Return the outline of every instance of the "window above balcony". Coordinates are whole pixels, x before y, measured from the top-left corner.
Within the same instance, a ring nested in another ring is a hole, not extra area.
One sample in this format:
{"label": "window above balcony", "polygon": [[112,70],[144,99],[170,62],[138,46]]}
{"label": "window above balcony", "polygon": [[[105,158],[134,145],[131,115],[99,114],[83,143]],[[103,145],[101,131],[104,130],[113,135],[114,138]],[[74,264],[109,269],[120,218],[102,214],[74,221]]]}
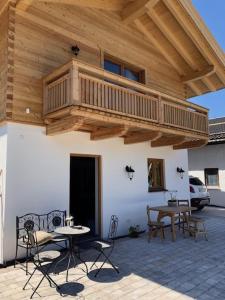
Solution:
{"label": "window above balcony", "polygon": [[129,64],[111,56],[105,55],[104,58],[104,69],[115,74],[119,75],[131,80],[145,84],[145,70],[143,70],[135,66],[132,66]]}

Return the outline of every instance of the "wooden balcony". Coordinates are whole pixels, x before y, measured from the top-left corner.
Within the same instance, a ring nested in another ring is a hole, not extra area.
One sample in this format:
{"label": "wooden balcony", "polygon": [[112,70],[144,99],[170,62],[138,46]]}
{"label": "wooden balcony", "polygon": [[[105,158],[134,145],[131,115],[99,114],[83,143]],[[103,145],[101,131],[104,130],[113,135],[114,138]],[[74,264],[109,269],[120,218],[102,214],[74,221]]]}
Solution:
{"label": "wooden balcony", "polygon": [[44,87],[43,113],[47,127],[47,134],[52,135],[75,130],[91,132],[91,139],[96,140],[116,136],[124,137],[125,144],[140,142],[150,140],[153,147],[172,145],[177,149],[196,147],[206,144],[208,140],[208,110],[202,107],[180,99],[174,98],[149,88],[144,85],[111,73],[99,68],[85,64],[75,59],[54,71],[43,79]]}

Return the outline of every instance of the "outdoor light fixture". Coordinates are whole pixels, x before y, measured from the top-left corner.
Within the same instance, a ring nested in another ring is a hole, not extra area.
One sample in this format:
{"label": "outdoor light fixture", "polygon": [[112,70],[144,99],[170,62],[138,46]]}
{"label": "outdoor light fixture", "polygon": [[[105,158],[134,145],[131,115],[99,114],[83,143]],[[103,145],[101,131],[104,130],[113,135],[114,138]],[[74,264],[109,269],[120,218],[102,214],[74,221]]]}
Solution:
{"label": "outdoor light fixture", "polygon": [[127,173],[129,179],[132,180],[133,178],[134,172],[135,172],[133,168],[131,166],[127,166],[126,165],[125,170]]}
{"label": "outdoor light fixture", "polygon": [[76,45],[74,46],[72,46],[71,49],[74,55],[77,57],[80,51],[80,48]]}
{"label": "outdoor light fixture", "polygon": [[183,168],[177,167],[177,172],[180,176],[182,180],[185,172],[185,170],[181,169]]}

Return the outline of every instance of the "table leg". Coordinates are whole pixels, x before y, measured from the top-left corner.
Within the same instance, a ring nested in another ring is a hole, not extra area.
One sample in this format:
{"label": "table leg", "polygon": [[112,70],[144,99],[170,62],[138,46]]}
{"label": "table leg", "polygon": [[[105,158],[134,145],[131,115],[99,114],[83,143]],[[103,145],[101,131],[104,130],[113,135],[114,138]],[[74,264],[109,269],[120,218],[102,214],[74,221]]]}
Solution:
{"label": "table leg", "polygon": [[174,242],[176,239],[175,222],[175,217],[174,216],[175,215],[171,216],[171,221],[172,235],[172,241]]}

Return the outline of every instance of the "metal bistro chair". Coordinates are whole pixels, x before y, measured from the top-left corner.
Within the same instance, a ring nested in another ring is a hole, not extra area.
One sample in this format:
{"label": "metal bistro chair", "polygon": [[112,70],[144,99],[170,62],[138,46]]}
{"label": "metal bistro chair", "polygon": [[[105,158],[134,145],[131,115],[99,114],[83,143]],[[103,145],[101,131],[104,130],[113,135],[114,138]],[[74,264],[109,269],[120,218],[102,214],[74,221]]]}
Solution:
{"label": "metal bistro chair", "polygon": [[[56,210],[53,211],[47,214],[47,221],[46,219],[47,224],[46,228],[47,232],[52,234],[51,244],[52,243],[53,243],[60,247],[60,248],[67,248],[67,244],[68,238],[64,236],[54,233],[54,231],[57,227],[61,227],[66,226],[66,211]],[[65,246],[65,247],[59,244],[61,243],[64,242]]]}
{"label": "metal bistro chair", "polygon": [[21,262],[17,261],[18,253],[18,248],[22,248],[26,250],[25,264],[26,276],[28,273],[28,262],[30,257],[32,246],[33,245],[29,244],[27,234],[27,230],[36,230],[34,231],[40,230],[40,216],[36,214],[30,213],[20,217],[16,216],[16,252],[14,262],[14,269],[16,265],[16,263],[20,263]]}
{"label": "metal bistro chair", "polygon": [[[117,267],[113,264],[109,257],[110,257],[113,251],[115,244],[115,239],[117,234],[118,222],[118,218],[116,215],[112,215],[111,217],[109,229],[108,238],[106,241],[102,240],[103,241],[95,241],[92,243],[92,247],[99,252],[99,253],[95,260],[90,269],[94,268],[93,267],[100,258],[102,255],[104,258],[103,262],[100,267],[95,274],[95,278],[96,277],[103,267],[106,262],[109,262],[110,264],[117,273],[119,273],[119,271]],[[109,251],[108,253],[106,252]]]}
{"label": "metal bistro chair", "polygon": [[38,292],[37,291],[44,279],[47,279],[51,288],[53,286],[59,289],[61,289],[60,288],[50,276],[49,273],[51,268],[56,260],[60,257],[61,253],[58,251],[52,250],[40,251],[39,249],[39,245],[37,241],[37,239],[36,232],[32,230],[27,230],[27,234],[29,242],[29,243],[32,247],[32,251],[34,251],[33,255],[32,256],[32,261],[34,265],[34,269],[32,273],[30,275],[23,288],[24,291],[26,287],[32,278],[36,271],[37,271],[41,272],[43,276],[42,275],[41,279],[37,285],[34,289],[32,294],[31,295],[30,299],[32,299],[33,295]]}
{"label": "metal bistro chair", "polygon": [[156,236],[158,231],[160,232],[160,236],[161,240],[165,239],[164,226],[165,225],[164,222],[156,221],[152,221],[150,216],[151,210],[149,206],[147,206],[147,210],[148,224],[148,241],[149,243],[151,239],[153,236],[155,232]]}

